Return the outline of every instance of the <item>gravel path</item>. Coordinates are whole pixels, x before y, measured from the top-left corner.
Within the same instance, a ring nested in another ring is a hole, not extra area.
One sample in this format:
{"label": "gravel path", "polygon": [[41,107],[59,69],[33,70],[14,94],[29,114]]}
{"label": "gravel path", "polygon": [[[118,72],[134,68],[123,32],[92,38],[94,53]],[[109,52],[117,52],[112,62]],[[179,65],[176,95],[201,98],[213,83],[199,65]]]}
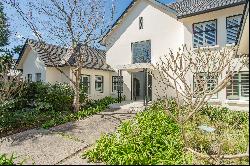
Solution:
{"label": "gravel path", "polygon": [[[137,111],[141,111],[143,107],[141,103],[137,103],[132,106],[128,104],[120,109],[116,110],[112,109],[107,110],[101,113],[91,116],[85,119],[74,122],[67,123],[59,126],[57,126],[48,130],[40,129],[29,130],[21,133],[16,134],[6,137],[0,139],[0,154],[7,153],[5,154],[11,155],[13,152],[15,156],[18,156],[17,161],[18,162],[25,160],[24,164],[49,165],[57,165],[61,164],[66,165],[70,165],[75,164],[84,165],[88,164],[96,165],[96,163],[90,163],[85,159],[81,159],[81,153],[95,143],[97,139],[99,139],[102,134],[114,132],[120,123],[125,120],[129,119],[135,116]],[[137,104],[137,109],[133,109],[130,107],[135,107]]]}

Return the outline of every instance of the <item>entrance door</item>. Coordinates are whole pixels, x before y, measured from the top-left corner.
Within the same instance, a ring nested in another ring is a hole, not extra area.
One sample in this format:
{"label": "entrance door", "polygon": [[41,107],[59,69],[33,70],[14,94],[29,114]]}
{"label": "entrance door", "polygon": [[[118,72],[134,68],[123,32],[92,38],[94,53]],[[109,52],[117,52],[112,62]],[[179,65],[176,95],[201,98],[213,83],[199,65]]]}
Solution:
{"label": "entrance door", "polygon": [[140,94],[140,82],[137,78],[133,78],[133,99],[136,100],[139,98]]}

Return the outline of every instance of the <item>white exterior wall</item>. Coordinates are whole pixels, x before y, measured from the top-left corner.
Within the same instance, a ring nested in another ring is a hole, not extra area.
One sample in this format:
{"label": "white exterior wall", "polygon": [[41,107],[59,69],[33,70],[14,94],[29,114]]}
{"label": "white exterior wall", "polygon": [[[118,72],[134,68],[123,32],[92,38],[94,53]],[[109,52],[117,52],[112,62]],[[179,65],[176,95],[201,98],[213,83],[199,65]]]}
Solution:
{"label": "white exterior wall", "polygon": [[23,74],[26,80],[27,78],[27,74],[32,74],[32,81],[35,81],[36,77],[35,79],[35,74],[37,73],[41,73],[41,79],[42,81],[46,81],[46,68],[44,64],[37,55],[34,51],[30,50],[28,53],[26,58],[24,62],[23,63]]}
{"label": "white exterior wall", "polygon": [[[187,46],[192,48],[193,42],[193,31],[192,27],[194,23],[202,22],[217,19],[217,45],[214,47],[222,47],[226,46],[226,17],[242,14],[244,9],[244,5],[242,5],[212,12],[177,20],[164,12],[160,9],[149,2],[144,0],[134,6],[124,18],[120,24],[112,31],[110,36],[106,39],[107,47],[107,63],[111,65],[114,69],[118,65],[122,65],[131,64],[132,60],[131,43],[146,40],[151,40],[151,53],[152,63],[154,64],[158,61],[160,56],[167,55],[170,48],[175,52],[183,43],[187,44]],[[226,89],[223,89],[218,95],[218,99],[211,100],[211,103],[226,106],[232,109],[243,110],[249,110],[249,106],[248,101],[230,101],[226,99]],[[168,88],[168,94],[164,94],[166,91],[164,83],[154,80],[153,81],[153,89],[152,94],[154,100],[163,96],[170,97],[174,97],[175,93],[173,90]],[[129,72],[122,71],[122,73],[127,91],[124,92],[128,99],[131,99],[131,76]],[[139,17],[143,17],[144,26],[144,30],[139,30]],[[193,76],[187,78],[193,85]],[[244,71],[249,71],[249,69],[245,67]]]}
{"label": "white exterior wall", "polygon": [[[132,60],[131,43],[136,42],[147,40],[151,40],[151,59],[152,63],[156,63],[161,55],[167,54],[170,48],[176,51],[178,47],[184,43],[184,32],[182,23],[177,21],[175,18],[167,14],[161,9],[150,2],[146,1],[142,1],[135,5],[127,16],[123,20],[120,26],[115,29],[107,40],[108,45],[107,46],[107,63],[115,69],[117,65],[131,64]],[[125,94],[127,99],[131,99],[131,74],[125,71],[121,71],[124,78],[125,88],[124,94]],[[144,28],[141,30],[139,30],[139,17],[143,17]],[[159,92],[154,92],[155,89],[153,88],[153,94],[157,93]]]}
{"label": "white exterior wall", "polygon": [[[57,83],[66,83],[71,84],[69,80],[65,75],[61,73],[54,67],[45,67],[44,63],[40,59],[36,53],[28,48],[27,49],[22,60],[22,66],[18,67],[23,69],[23,74],[26,78],[28,74],[32,74],[32,81],[35,81],[35,73],[41,73],[41,78],[43,82],[54,84]],[[84,69],[83,68],[82,73],[83,74],[90,75],[91,79],[91,89],[90,98],[95,100],[98,99],[105,98],[103,97],[110,96],[117,97],[117,93],[116,92],[112,93],[112,76],[113,72],[100,70]],[[98,93],[100,92],[95,91],[95,75],[99,75],[104,77],[104,89],[103,93]],[[70,67],[64,67],[60,69],[67,75],[71,78],[76,79],[73,77],[73,73],[71,73]]]}
{"label": "white exterior wall", "polygon": [[[221,10],[204,14],[199,15],[182,19],[179,21],[183,22],[184,26],[184,40],[188,47],[193,47],[193,24],[196,23],[212,20],[217,19],[217,45],[213,47],[216,47],[214,48],[229,46],[226,42],[227,42],[226,33],[227,35],[226,26],[226,18],[230,16],[241,14],[242,14],[244,9],[244,5],[239,5],[241,6],[238,6]],[[212,99],[210,102],[215,105],[220,105],[225,106],[231,109],[238,110],[249,110],[249,103],[248,101],[238,100],[227,100],[226,95],[226,88],[219,92],[218,94],[218,98],[216,99]],[[193,79],[192,75],[189,79],[191,83],[192,85],[193,83]],[[245,68],[241,71],[249,71],[249,68]],[[219,80],[221,79],[220,77]]]}
{"label": "white exterior wall", "polygon": [[[89,98],[91,99],[95,99],[95,100],[103,98],[107,96],[110,96],[117,97],[117,95],[112,93],[112,77],[111,77],[113,72],[100,70],[88,69],[82,69],[82,74],[85,75],[90,75],[90,91]],[[103,93],[101,93],[95,90],[95,76],[103,76],[103,81],[104,85],[103,89]],[[71,76],[74,80],[75,78],[75,76],[74,78],[73,73],[70,73]]]}
{"label": "white exterior wall", "polygon": [[[54,67],[47,67],[46,74],[46,80],[45,82],[53,84],[58,83],[67,83],[69,84],[70,82],[68,78],[57,69]],[[66,75],[70,77],[70,67],[65,67],[61,68],[61,69]]]}
{"label": "white exterior wall", "polygon": [[217,19],[217,47],[222,46],[226,46],[226,33],[227,35],[226,28],[226,17],[242,14],[244,9],[244,5],[241,5],[239,6],[228,8],[221,10],[207,13],[186,18],[179,20],[179,21],[183,22],[184,26],[184,40],[186,45],[187,43],[187,46],[192,48],[193,44],[192,45],[193,41],[192,39],[193,37],[193,24],[196,23],[213,20]]}

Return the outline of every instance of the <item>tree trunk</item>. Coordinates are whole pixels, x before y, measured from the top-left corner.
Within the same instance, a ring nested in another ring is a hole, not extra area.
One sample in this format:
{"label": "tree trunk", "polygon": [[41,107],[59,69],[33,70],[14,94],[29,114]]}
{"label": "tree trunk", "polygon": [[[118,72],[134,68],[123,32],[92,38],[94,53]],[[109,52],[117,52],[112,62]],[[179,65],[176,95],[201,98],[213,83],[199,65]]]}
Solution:
{"label": "tree trunk", "polygon": [[80,109],[80,81],[81,69],[77,69],[76,72],[76,80],[75,84],[76,83],[74,87],[74,92],[75,90],[74,95],[73,106],[73,110],[74,112],[78,112]]}

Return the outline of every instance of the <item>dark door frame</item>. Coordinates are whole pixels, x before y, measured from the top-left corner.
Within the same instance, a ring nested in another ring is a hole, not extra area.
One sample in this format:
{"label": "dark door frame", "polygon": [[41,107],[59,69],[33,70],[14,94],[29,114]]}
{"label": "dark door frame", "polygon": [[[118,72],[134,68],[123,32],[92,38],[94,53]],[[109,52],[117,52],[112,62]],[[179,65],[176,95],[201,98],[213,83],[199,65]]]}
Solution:
{"label": "dark door frame", "polygon": [[[144,95],[145,93],[144,98],[144,106],[148,105],[148,103],[150,100],[151,98],[152,100],[152,94],[151,92],[151,96],[149,96],[149,91],[148,87],[149,89],[148,83],[149,83],[148,79],[149,79],[148,69],[144,68],[143,70],[144,74],[144,79],[145,77],[144,81],[145,79],[144,86]],[[134,84],[133,79],[134,81],[133,71],[131,74],[131,100],[134,101],[134,88],[133,86]],[[152,88],[152,86],[150,87]],[[152,91],[152,89],[150,90]],[[152,82],[151,83],[152,85]]]}

